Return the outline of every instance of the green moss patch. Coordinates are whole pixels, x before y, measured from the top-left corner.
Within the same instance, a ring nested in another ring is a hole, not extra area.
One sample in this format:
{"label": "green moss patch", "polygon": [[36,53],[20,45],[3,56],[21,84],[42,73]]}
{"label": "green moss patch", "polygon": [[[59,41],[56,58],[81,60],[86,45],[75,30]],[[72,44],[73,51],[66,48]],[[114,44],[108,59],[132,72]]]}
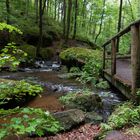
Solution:
{"label": "green moss patch", "polygon": [[32,46],[34,45],[24,44],[26,45],[19,46],[19,50],[20,49],[27,53],[28,54],[28,58],[31,59],[35,59],[36,55],[36,47]]}

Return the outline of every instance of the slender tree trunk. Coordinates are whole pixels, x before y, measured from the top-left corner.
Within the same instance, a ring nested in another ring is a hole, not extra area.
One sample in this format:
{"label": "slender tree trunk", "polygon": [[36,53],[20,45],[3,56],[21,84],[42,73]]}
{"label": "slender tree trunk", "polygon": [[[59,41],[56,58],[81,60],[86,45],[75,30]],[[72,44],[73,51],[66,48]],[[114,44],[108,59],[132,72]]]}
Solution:
{"label": "slender tree trunk", "polygon": [[60,1],[58,1],[58,13],[57,11],[58,17],[58,22],[60,18]]}
{"label": "slender tree trunk", "polygon": [[56,20],[57,8],[57,0],[55,0],[55,5],[54,16],[55,21]]}
{"label": "slender tree trunk", "polygon": [[9,0],[6,0],[6,5],[7,17],[6,16],[7,20],[7,24],[11,23],[10,22],[10,4]]}
{"label": "slender tree trunk", "polygon": [[95,43],[96,43],[99,36],[101,34],[103,21],[104,17],[105,9],[105,3],[106,5],[105,0],[103,0],[103,8],[101,17],[101,21],[98,34],[96,35],[95,39]]}
{"label": "slender tree trunk", "polygon": [[42,18],[43,14],[42,7],[42,0],[39,0],[39,34],[40,32],[39,44],[37,48],[37,50],[36,54],[38,58],[40,55],[40,48],[42,47],[43,43],[43,35],[42,31],[43,33],[42,28]]}
{"label": "slender tree trunk", "polygon": [[[118,33],[121,29],[122,19],[122,12],[123,0],[120,0],[119,14],[118,22],[118,26],[117,31]],[[119,50],[119,42],[120,42],[118,37],[116,46],[117,50],[118,53]]]}
{"label": "slender tree trunk", "polygon": [[74,31],[73,38],[74,40],[76,36],[77,26],[77,21],[78,9],[78,0],[75,0],[75,14],[74,27]]}
{"label": "slender tree trunk", "polygon": [[131,13],[132,17],[133,22],[135,19],[133,12],[132,4],[131,4],[130,0],[128,0],[128,2],[130,6]]}
{"label": "slender tree trunk", "polygon": [[65,40],[66,34],[66,0],[63,0],[63,8],[64,12],[63,21],[63,36]]}
{"label": "slender tree trunk", "polygon": [[38,0],[35,0],[35,4],[36,16],[36,23],[38,23],[38,13],[39,15],[38,10],[39,3],[38,5]]}
{"label": "slender tree trunk", "polygon": [[50,0],[47,0],[47,17],[49,14],[49,6]]}
{"label": "slender tree trunk", "polygon": [[29,0],[26,0],[26,19],[28,17],[29,7]]}
{"label": "slender tree trunk", "polygon": [[69,37],[70,31],[70,27],[71,23],[70,25],[71,21],[71,14],[72,4],[72,0],[69,0],[68,3],[68,7],[67,20],[67,27],[66,40],[65,40],[67,44],[67,42]]}

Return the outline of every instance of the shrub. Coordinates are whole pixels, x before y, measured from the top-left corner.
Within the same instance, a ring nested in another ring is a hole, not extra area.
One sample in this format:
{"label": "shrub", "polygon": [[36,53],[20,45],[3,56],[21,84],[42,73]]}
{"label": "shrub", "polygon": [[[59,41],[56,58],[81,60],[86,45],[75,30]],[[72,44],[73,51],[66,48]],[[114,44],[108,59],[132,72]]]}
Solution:
{"label": "shrub", "polygon": [[122,128],[126,126],[134,126],[136,124],[140,123],[140,106],[134,106],[132,103],[128,102],[126,103],[125,103],[116,108],[115,110],[109,118],[107,122],[107,124],[102,124],[102,129],[105,130],[118,129]]}
{"label": "shrub", "polygon": [[[17,108],[13,110],[0,110],[0,113],[5,114],[9,113],[9,116],[14,113],[18,113],[17,116],[18,117],[11,118],[9,123],[4,123],[0,124],[0,139],[4,139],[6,136],[10,135],[14,135],[14,134],[18,136],[18,135],[27,134],[35,134],[39,136],[43,136],[47,132],[55,133],[61,130],[62,128],[59,123],[60,122],[56,121],[48,111],[45,112],[40,109],[27,108],[19,109]],[[3,118],[4,120],[5,116],[0,114],[2,120]]]}
{"label": "shrub", "polygon": [[18,101],[22,101],[23,97],[27,95],[30,96],[35,96],[39,94],[41,92],[42,92],[43,89],[38,85],[32,85],[28,83],[23,80],[19,81],[7,80],[9,81],[5,80],[2,80],[4,81],[0,83],[0,104],[5,104],[14,99],[14,100],[20,102]]}
{"label": "shrub", "polygon": [[8,43],[7,47],[6,45],[5,48],[1,50],[2,53],[0,55],[0,68],[7,67],[12,71],[16,70],[20,63],[25,61],[27,56],[27,55],[28,54],[23,51],[17,48],[18,47],[14,44],[16,43]]}

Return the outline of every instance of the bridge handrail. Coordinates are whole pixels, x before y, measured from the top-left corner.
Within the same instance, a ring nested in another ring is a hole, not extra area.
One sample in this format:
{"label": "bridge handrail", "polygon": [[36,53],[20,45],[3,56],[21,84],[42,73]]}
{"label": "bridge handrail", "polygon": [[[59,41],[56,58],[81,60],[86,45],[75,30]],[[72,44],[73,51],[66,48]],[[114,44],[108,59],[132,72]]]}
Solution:
{"label": "bridge handrail", "polygon": [[110,43],[112,42],[110,41],[120,37],[125,34],[129,32],[131,30],[131,26],[135,25],[140,24],[140,19],[136,21],[131,23],[132,24],[130,24],[125,28],[112,37],[101,46],[104,47],[108,45]]}

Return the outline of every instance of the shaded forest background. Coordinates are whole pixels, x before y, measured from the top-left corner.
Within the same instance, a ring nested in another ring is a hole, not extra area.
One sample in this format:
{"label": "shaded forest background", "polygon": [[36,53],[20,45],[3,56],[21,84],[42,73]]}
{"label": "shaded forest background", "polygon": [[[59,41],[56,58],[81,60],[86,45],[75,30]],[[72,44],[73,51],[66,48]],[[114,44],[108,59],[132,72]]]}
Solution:
{"label": "shaded forest background", "polygon": [[[0,2],[0,22],[6,22],[16,26],[23,31],[26,35],[29,33],[36,34],[40,33],[40,48],[44,44],[42,39],[44,35],[51,40],[60,38],[60,34],[66,41],[70,38],[79,38],[85,40],[89,40],[96,43],[100,46],[106,40],[133,21],[140,17],[139,9],[140,11],[140,5],[139,0],[97,0],[99,1],[93,0],[19,0],[4,0]],[[124,39],[122,43],[126,45],[129,39]],[[119,21],[119,15],[122,18]]]}

